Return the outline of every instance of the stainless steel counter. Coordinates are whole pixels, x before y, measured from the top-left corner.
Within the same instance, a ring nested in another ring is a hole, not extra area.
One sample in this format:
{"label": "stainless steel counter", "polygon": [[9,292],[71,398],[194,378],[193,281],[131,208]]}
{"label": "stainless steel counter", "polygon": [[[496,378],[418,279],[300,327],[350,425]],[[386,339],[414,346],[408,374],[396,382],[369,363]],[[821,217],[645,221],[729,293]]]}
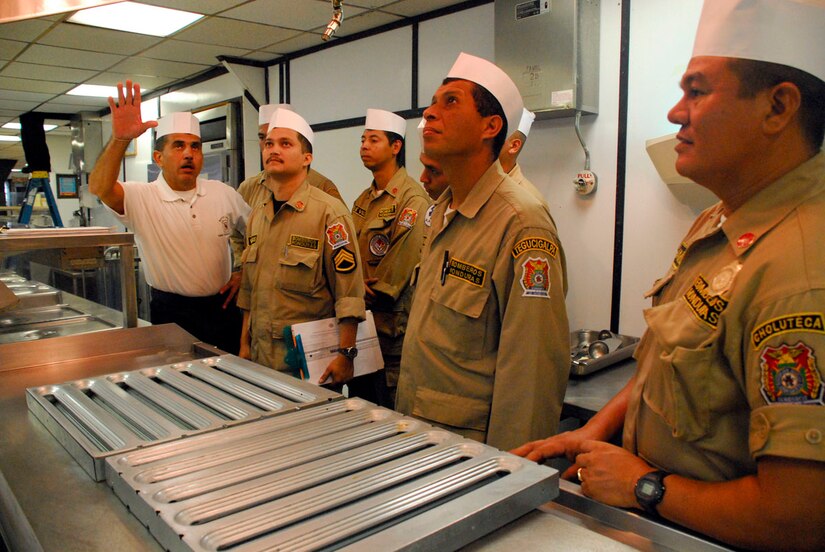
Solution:
{"label": "stainless steel counter", "polygon": [[[48,340],[37,343],[19,343],[0,346],[0,530],[13,551],[61,550],[70,552],[83,550],[158,551],[162,548],[105,483],[95,483],[26,407],[26,388],[209,356],[215,352],[195,346],[196,339],[175,325],[165,325],[103,332]],[[718,546],[631,512],[606,507],[581,496],[576,485],[562,481],[561,497],[467,547],[471,551],[511,550],[515,547],[531,550],[590,550],[619,551],[631,548],[646,550],[722,550]],[[585,414],[597,411],[632,375],[634,363],[628,362],[586,377],[571,380],[566,405]]]}

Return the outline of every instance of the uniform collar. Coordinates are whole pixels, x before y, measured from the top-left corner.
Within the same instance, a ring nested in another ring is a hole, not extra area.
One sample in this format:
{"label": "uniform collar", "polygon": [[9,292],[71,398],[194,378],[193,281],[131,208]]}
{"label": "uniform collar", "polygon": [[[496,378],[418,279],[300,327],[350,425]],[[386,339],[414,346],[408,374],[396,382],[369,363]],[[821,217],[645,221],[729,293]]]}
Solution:
{"label": "uniform collar", "polygon": [[516,163],[513,168],[507,174],[517,182],[521,180],[523,176],[523,174],[519,164],[517,163]]}
{"label": "uniform collar", "polygon": [[[308,181],[306,178],[289,199],[285,202],[284,206],[288,206],[297,211],[302,212],[306,207],[310,194],[311,189]],[[264,205],[264,212],[270,223],[274,218],[276,214],[274,208],[276,201],[274,191]]]}
{"label": "uniform collar", "polygon": [[[500,163],[497,159],[487,170],[475,184],[472,188],[462,204],[458,207],[457,212],[467,218],[474,218],[477,213],[486,203],[501,183],[508,176],[503,171]],[[444,199],[446,194],[442,194],[439,202]],[[449,199],[452,200],[452,193],[450,190]]]}
{"label": "uniform collar", "polygon": [[825,153],[819,151],[817,155],[800,165],[758,193],[730,215],[721,226],[737,257],[744,253],[765,234],[785,218],[792,211],[811,197],[825,191]]}
{"label": "uniform collar", "polygon": [[407,177],[407,170],[403,167],[399,167],[399,168],[387,184],[387,186],[382,190],[378,190],[374,180],[371,185],[372,187],[372,196],[377,197],[381,195],[381,193],[386,193],[395,198],[402,192],[402,186],[405,182]]}
{"label": "uniform collar", "polygon": [[[168,202],[183,201],[183,198],[174,190],[170,187],[163,176],[162,171],[155,182],[155,183],[160,193],[161,200]],[[196,196],[203,196],[207,193],[202,184],[202,180],[199,178],[196,179]]]}

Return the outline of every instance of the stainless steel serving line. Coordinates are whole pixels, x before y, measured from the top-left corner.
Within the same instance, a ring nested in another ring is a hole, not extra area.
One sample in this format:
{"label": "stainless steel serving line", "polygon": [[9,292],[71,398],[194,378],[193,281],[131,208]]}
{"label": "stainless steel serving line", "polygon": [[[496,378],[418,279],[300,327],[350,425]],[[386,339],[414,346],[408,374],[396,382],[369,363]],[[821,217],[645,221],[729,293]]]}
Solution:
{"label": "stainless steel serving line", "polygon": [[[27,401],[29,409],[65,447],[92,478],[99,481],[104,478],[103,460],[109,455],[122,453],[151,443],[171,440],[317,404],[339,399],[340,395],[231,355],[223,355],[107,375],[65,383],[35,387],[27,390]],[[112,362],[113,370],[119,366],[117,362]]]}
{"label": "stainless steel serving line", "polygon": [[444,550],[457,548],[501,526],[555,497],[558,491],[558,472],[357,399],[350,399],[179,441],[151,446],[107,459],[107,479],[117,494],[168,551],[199,551],[316,550],[345,545],[352,549],[375,550],[417,549]]}

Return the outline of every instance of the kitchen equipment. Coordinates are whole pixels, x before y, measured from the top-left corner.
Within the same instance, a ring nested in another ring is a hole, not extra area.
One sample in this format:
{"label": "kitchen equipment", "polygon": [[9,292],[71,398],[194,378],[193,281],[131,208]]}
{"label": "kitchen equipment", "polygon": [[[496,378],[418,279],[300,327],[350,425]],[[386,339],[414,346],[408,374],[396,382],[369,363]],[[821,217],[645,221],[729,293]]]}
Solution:
{"label": "kitchen equipment", "polygon": [[571,360],[571,375],[580,376],[589,374],[631,357],[640,338],[617,334],[607,330],[598,331],[585,329],[581,329],[570,333]]}
{"label": "kitchen equipment", "polygon": [[223,355],[107,375],[55,385],[28,388],[26,396],[29,409],[49,430],[92,478],[99,481],[104,478],[103,461],[107,456],[142,447],[152,442],[163,442],[321,403],[342,398],[338,394],[296,379],[231,355]]}
{"label": "kitchen equipment", "polygon": [[116,494],[145,525],[165,549],[172,551],[198,551],[317,550],[343,547],[356,550],[453,550],[515,519],[558,495],[558,474],[554,469],[536,464],[357,399],[348,399],[169,443],[155,445],[106,459],[106,478]]}

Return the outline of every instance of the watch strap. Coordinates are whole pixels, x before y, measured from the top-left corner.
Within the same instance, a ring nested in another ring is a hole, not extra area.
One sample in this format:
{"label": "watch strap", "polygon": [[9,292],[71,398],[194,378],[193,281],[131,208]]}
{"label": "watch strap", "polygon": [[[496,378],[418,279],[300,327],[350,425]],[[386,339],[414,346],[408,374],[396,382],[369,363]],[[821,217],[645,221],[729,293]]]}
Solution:
{"label": "watch strap", "polygon": [[[643,475],[636,483],[634,491],[636,496],[637,502],[645,511],[651,514],[658,515],[657,507],[663,500],[666,490],[663,479],[672,474],[663,470],[657,470]],[[641,486],[645,482],[651,482],[656,485],[657,491],[653,496],[647,497],[640,492]]]}

